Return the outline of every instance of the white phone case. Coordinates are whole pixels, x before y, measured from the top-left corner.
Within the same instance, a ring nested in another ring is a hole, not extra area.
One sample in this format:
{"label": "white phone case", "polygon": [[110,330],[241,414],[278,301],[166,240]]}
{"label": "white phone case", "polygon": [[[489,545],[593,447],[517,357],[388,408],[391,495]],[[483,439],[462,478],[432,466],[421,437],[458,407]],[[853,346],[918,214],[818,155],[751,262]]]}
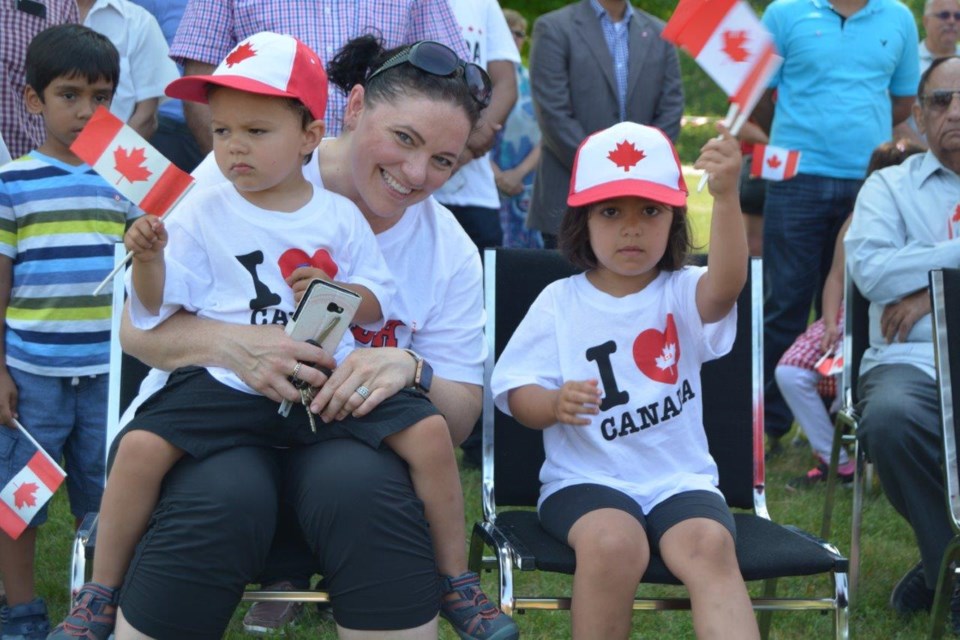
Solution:
{"label": "white phone case", "polygon": [[[286,326],[286,333],[296,340],[313,340],[331,354],[335,351],[348,328],[362,300],[360,295],[333,283],[315,278],[309,285],[298,305],[291,320]],[[278,412],[286,417],[293,403],[288,400],[284,400]]]}

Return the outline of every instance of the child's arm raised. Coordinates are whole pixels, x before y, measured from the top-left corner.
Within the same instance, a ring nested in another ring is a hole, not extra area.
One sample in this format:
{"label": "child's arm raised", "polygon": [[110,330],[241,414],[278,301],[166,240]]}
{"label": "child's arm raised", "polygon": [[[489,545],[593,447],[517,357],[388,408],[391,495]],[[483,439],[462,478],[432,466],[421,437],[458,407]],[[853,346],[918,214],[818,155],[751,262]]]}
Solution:
{"label": "child's arm raised", "polygon": [[154,315],[158,314],[163,302],[163,294],[165,283],[165,264],[163,252],[168,240],[167,230],[157,216],[143,215],[132,223],[124,237],[124,244],[128,251],[133,252],[132,275],[131,280],[137,296],[142,305]]}
{"label": "child's arm raised", "polygon": [[748,251],[739,202],[738,182],[741,160],[738,142],[723,124],[718,124],[719,138],[710,140],[703,146],[700,156],[694,166],[709,173],[709,190],[714,199],[711,224],[709,262],[708,270],[698,283],[696,299],[701,319],[704,323],[718,322],[732,309],[746,281]]}
{"label": "child's arm raised", "polygon": [[559,389],[550,390],[535,384],[527,385],[513,389],[508,394],[508,402],[510,410],[515,419],[528,428],[542,430],[559,423],[581,426],[590,425],[590,420],[580,416],[597,414],[601,395],[597,379],[583,381],[568,381]]}

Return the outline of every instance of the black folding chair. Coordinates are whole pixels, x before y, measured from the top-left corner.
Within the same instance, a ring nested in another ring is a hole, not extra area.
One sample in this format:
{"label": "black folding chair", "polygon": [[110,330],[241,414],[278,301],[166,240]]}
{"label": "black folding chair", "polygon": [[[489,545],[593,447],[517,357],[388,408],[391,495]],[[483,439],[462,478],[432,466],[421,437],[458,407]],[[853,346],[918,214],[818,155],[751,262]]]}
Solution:
{"label": "black folding chair", "polygon": [[942,638],[947,613],[953,590],[955,576],[954,565],[960,558],[960,469],[958,469],[957,444],[960,439],[960,417],[954,409],[953,383],[960,382],[960,269],[940,269],[929,271],[935,361],[943,438],[943,461],[947,503],[954,534],[946,549],[941,563],[931,617],[930,638]]}
{"label": "black folding chair", "polygon": [[[110,362],[110,378],[108,396],[107,427],[107,449],[119,430],[119,422],[123,412],[138,394],[140,385],[149,368],[139,360],[122,352],[119,337],[120,323],[124,307],[124,296],[123,273],[115,278],[113,285]],[[96,540],[98,512],[90,512],[84,517],[75,535],[72,549],[70,583],[71,601],[85,582],[89,580],[88,562],[92,562]],[[284,601],[329,602],[327,591],[280,591],[246,590],[241,599],[245,601]],[[115,246],[115,261],[124,260],[126,250],[121,242]]]}
{"label": "black folding chair", "polygon": [[[765,595],[752,599],[754,608],[761,611],[761,630],[765,636],[769,628],[769,612],[776,609],[833,611],[836,638],[848,637],[847,561],[833,546],[801,530],[771,522],[767,512],[764,490],[762,371],[762,284],[760,259],[752,259],[749,281],[738,301],[738,334],[731,354],[705,365],[702,370],[704,417],[711,452],[719,467],[720,487],[730,507],[748,511],[734,513],[737,530],[737,556],[745,581],[764,580]],[[469,560],[472,569],[498,568],[500,607],[509,614],[530,609],[570,609],[570,597],[537,594],[515,594],[514,569],[572,574],[576,566],[573,549],[544,532],[534,509],[540,489],[538,473],[544,459],[541,432],[525,428],[494,407],[488,383],[484,396],[482,492],[483,520],[473,527]],[[499,249],[485,252],[486,335],[490,346],[488,372],[537,294],[546,284],[576,272],[557,252],[531,250]],[[783,577],[825,574],[832,576],[831,593],[821,598],[776,598],[776,580]],[[690,609],[689,598],[635,598],[634,610]],[[680,584],[656,555],[641,581],[646,584]],[[493,550],[493,556],[483,557],[485,547]]]}
{"label": "black folding chair", "polygon": [[859,399],[857,389],[860,365],[864,353],[869,346],[869,301],[865,298],[851,278],[849,272],[845,270],[844,295],[845,311],[843,349],[843,368],[838,392],[842,403],[835,419],[834,432],[826,486],[826,492],[820,538],[829,539],[832,533],[832,515],[835,502],[840,448],[847,447],[850,456],[855,462],[852,515],[850,559],[850,601],[854,600],[858,586],[863,503],[870,467],[857,438],[858,415],[856,405]]}

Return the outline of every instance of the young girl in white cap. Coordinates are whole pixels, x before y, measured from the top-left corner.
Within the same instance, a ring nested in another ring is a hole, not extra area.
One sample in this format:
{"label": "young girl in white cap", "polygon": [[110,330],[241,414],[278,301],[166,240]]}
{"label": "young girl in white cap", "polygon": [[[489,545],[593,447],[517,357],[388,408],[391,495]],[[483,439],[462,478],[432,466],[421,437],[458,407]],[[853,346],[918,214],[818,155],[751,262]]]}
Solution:
{"label": "young girl in white cap", "polygon": [[713,203],[710,268],[683,266],[690,244],[686,215],[686,189],[677,155],[667,136],[655,128],[624,122],[589,136],[581,145],[575,158],[567,211],[558,236],[563,254],[586,272],[549,285],[537,298],[500,357],[491,380],[495,403],[527,427],[543,431],[546,459],[541,470],[540,519],[546,531],[575,548],[576,558],[572,604],[573,639],[629,637],[633,599],[652,552],[659,555],[690,592],[695,632],[699,638],[757,638],[757,625],[735,555],[735,522],[717,486],[718,470],[709,453],[702,422],[700,363],[720,357],[731,349],[736,333],[736,301],[745,282],[748,255],[737,190],[740,157],[738,144],[721,125],[721,138],[706,143],[695,166],[708,172]]}

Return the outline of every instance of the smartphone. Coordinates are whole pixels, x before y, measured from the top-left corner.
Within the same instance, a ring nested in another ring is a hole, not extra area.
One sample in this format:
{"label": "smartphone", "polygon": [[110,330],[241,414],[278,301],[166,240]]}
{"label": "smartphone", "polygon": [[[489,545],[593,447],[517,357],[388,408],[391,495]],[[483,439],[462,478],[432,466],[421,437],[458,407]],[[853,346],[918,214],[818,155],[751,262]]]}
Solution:
{"label": "smartphone", "polygon": [[[362,296],[333,283],[319,279],[314,279],[309,284],[285,330],[288,335],[297,340],[312,340],[331,354],[335,352],[350,324],[362,300]],[[293,402],[285,400],[280,407],[280,413],[286,417]]]}

